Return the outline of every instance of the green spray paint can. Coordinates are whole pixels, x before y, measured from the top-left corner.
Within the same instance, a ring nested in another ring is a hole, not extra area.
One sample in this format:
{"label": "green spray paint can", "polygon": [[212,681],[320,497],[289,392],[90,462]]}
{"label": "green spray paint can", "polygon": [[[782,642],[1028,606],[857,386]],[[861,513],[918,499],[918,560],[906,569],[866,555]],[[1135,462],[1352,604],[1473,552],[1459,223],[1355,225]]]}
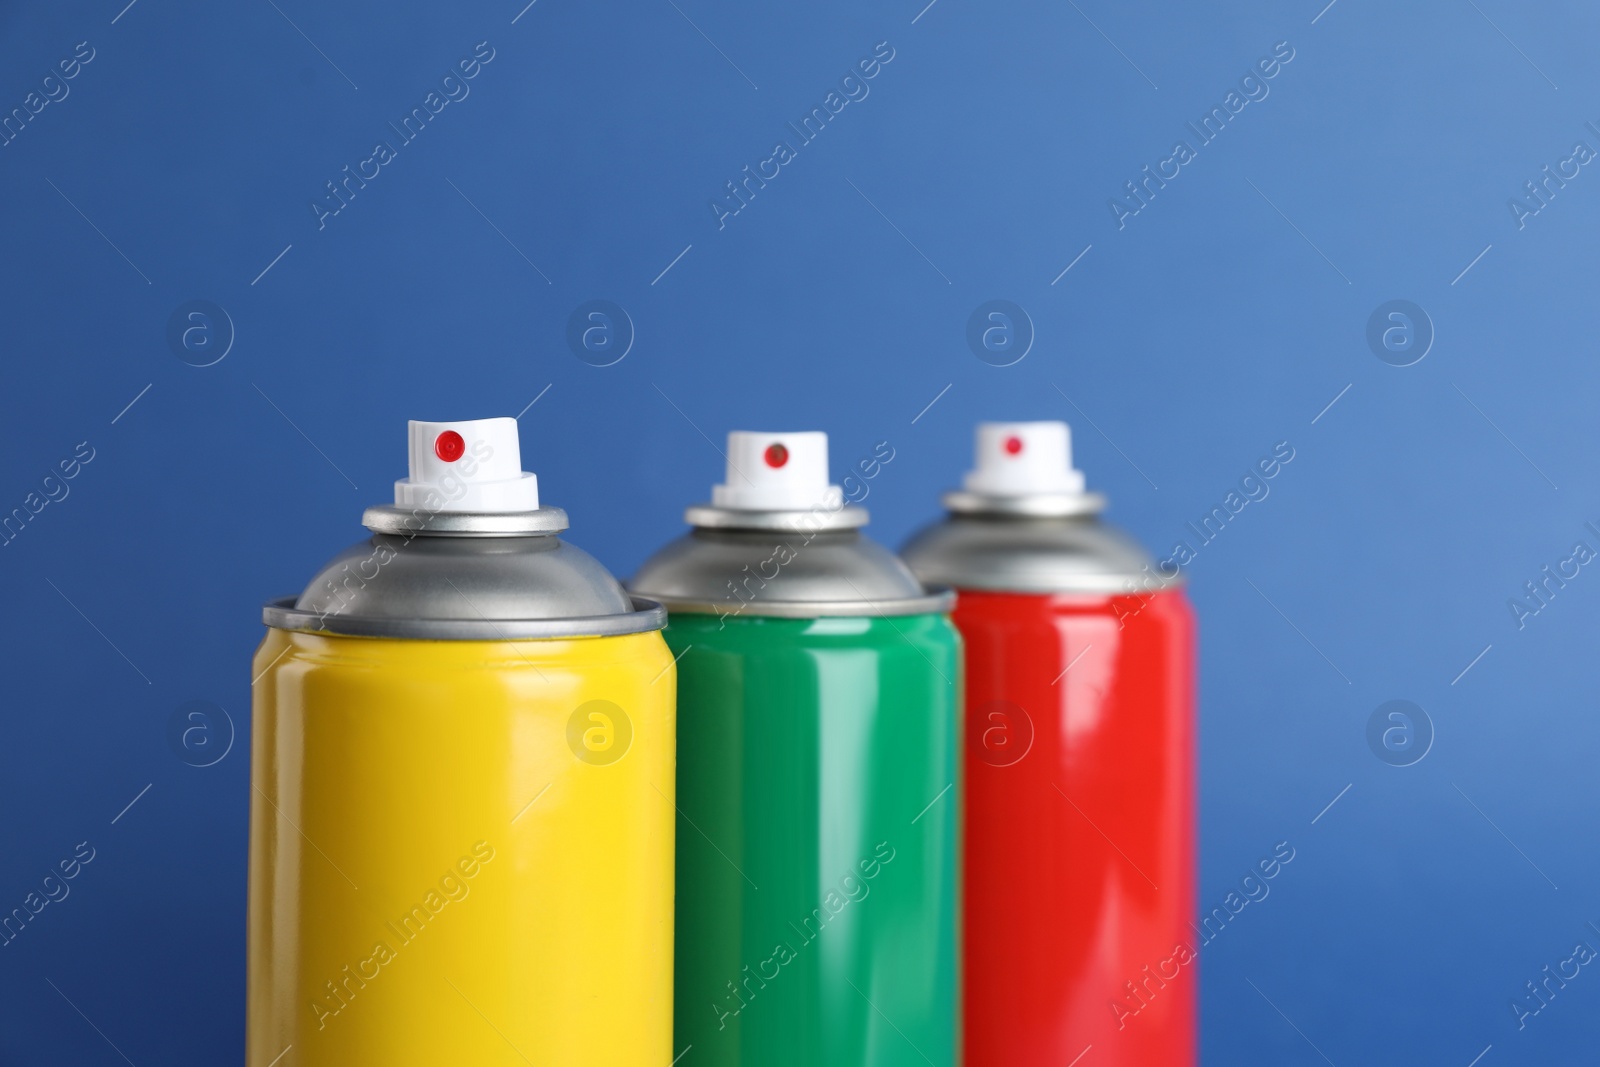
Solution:
{"label": "green spray paint can", "polygon": [[701,1067],[952,1067],[959,1059],[958,863],[961,817],[960,746],[961,648],[949,617],[952,595],[925,589],[896,556],[861,535],[867,512],[856,505],[894,452],[885,441],[855,465],[842,486],[829,484],[825,433],[730,433],[726,484],[714,487],[712,503],[687,509],[690,532],[649,559],[631,584],[636,593],[662,601],[670,612],[665,637],[678,661],[678,826],[676,899],[675,1050]]}

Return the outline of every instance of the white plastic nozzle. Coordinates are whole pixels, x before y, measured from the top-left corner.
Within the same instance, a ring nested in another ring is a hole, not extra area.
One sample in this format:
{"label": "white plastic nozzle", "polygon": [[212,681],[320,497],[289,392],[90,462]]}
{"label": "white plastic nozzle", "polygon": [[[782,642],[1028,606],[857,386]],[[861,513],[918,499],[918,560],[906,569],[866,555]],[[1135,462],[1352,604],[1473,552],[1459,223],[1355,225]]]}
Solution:
{"label": "white plastic nozzle", "polygon": [[739,510],[804,510],[818,505],[836,509],[843,505],[842,488],[829,484],[827,438],[824,432],[768,433],[732,430],[728,435],[726,483],[713,486],[712,502],[714,506]]}
{"label": "white plastic nozzle", "polygon": [[409,477],[395,482],[395,502],[398,507],[423,508],[435,512],[516,512],[537,510],[539,506],[536,475],[522,470],[517,421],[511,417],[453,422],[409,421]]}
{"label": "white plastic nozzle", "polygon": [[981,423],[976,428],[975,468],[965,475],[964,486],[968,492],[999,496],[1043,494],[1082,494],[1085,488],[1084,474],[1072,467],[1070,429],[1066,423],[1058,421]]}

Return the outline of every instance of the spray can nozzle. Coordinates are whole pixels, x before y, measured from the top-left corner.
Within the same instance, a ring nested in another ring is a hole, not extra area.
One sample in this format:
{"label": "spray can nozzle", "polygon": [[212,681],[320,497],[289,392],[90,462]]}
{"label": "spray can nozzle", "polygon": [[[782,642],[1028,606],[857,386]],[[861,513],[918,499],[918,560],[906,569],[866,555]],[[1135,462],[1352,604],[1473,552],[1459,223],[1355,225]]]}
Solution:
{"label": "spray can nozzle", "polygon": [[713,507],[751,511],[798,511],[820,506],[836,510],[844,504],[841,487],[829,483],[827,434],[821,431],[772,433],[768,432],[730,431],[727,441],[727,468],[725,482],[712,488]]}
{"label": "spray can nozzle", "polygon": [[451,422],[409,421],[409,476],[395,482],[395,505],[402,508],[424,508],[432,512],[508,513],[539,510],[537,475],[522,470],[517,420],[507,417]]}
{"label": "spray can nozzle", "polygon": [[1070,428],[1060,420],[1031,422],[988,422],[977,425],[975,447],[975,467],[964,476],[964,485],[966,492],[991,496],[1018,496],[1038,494],[1083,494],[1085,487],[1084,474],[1072,467]]}

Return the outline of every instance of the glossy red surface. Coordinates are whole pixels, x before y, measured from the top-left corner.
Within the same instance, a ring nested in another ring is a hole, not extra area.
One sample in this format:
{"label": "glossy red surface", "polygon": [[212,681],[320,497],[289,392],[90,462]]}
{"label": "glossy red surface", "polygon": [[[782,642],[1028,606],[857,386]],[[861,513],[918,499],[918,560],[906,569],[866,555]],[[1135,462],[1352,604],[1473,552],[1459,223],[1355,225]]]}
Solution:
{"label": "glossy red surface", "polygon": [[1197,940],[1192,930],[1195,860],[1193,618],[1182,592],[1108,598],[1003,594],[961,590],[954,618],[967,645],[967,708],[964,939],[965,1067],[1066,1067],[1092,1045],[1083,1067],[1191,1067],[1196,1057]]}

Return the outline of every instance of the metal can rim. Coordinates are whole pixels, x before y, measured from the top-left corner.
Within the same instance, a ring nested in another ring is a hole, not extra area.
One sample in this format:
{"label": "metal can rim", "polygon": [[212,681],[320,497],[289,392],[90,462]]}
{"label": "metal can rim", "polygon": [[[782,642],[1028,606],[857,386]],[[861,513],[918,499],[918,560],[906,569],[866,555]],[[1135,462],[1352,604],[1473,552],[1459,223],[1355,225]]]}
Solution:
{"label": "metal can rim", "polygon": [[391,505],[374,505],[364,510],[362,524],[375,533],[390,535],[434,535],[504,537],[561,533],[569,528],[568,516],[563,508],[547,506],[532,511],[514,512],[479,512],[421,511],[424,517],[420,526],[413,524],[418,517],[418,510]]}
{"label": "metal can rim", "polygon": [[960,581],[957,587],[974,593],[992,593],[1034,596],[1047,595],[1108,597],[1113,596],[1132,596],[1180,589],[1187,586],[1186,577],[1181,574],[1170,577],[1156,576],[1157,584],[1148,587],[1139,585],[1142,574],[1108,574],[1102,575],[1086,575],[1071,579],[1043,579],[1039,580],[967,578]]}
{"label": "metal can rim", "polygon": [[973,492],[965,490],[953,490],[942,495],[941,502],[948,511],[962,515],[990,515],[1016,517],[1057,518],[1097,514],[1105,509],[1107,501],[1103,494],[1096,492],[1070,493],[1041,493],[1009,496]]}
{"label": "metal can rim", "polygon": [[331,615],[296,608],[295,596],[270,600],[263,606],[263,624],[276,629],[335,635],[426,640],[498,641],[617,636],[661,630],[667,623],[667,610],[659,601],[631,595],[633,610],[616,614],[539,619],[402,619]]}
{"label": "metal can rim", "polygon": [[868,510],[848,503],[836,509],[820,507],[804,510],[746,510],[721,507],[709,504],[699,504],[688,507],[684,514],[685,521],[692,526],[704,529],[725,529],[799,531],[815,531],[856,529],[869,524]]}
{"label": "metal can rim", "polygon": [[953,610],[957,595],[955,590],[945,587],[931,587],[926,596],[885,600],[801,601],[712,601],[662,597],[658,600],[668,613],[697,614],[712,614],[726,617],[743,616],[808,619],[830,617],[895,617],[928,614],[946,614]]}

